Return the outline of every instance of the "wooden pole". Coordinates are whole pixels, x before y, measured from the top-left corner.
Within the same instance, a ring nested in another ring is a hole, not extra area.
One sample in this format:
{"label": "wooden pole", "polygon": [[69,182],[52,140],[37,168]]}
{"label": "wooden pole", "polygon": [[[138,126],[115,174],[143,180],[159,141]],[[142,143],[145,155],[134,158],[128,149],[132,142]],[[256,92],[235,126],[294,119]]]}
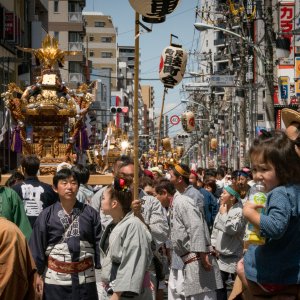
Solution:
{"label": "wooden pole", "polygon": [[138,152],[139,142],[138,119],[138,99],[139,77],[139,15],[136,11],[135,16],[135,52],[134,75],[134,101],[133,118],[134,140],[134,199],[138,199],[139,193],[138,195],[139,177],[139,163]]}
{"label": "wooden pole", "polygon": [[157,140],[156,159],[156,166],[158,165],[159,151],[161,135],[161,127],[163,114],[164,108],[165,96],[167,92],[167,88],[165,86],[164,91],[162,101],[161,111],[160,116],[158,128]]}

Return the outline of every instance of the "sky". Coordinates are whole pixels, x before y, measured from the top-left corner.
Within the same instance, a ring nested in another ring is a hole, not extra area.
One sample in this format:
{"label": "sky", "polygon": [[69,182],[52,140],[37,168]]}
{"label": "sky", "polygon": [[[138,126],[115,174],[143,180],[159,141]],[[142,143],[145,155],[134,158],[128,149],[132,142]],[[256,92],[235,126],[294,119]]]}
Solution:
{"label": "sky", "polygon": [[[173,38],[173,43],[181,44],[186,51],[193,53],[198,50],[199,38],[199,32],[194,29],[196,5],[200,6],[200,0],[181,0],[175,10],[170,14],[166,16],[166,22],[159,24],[153,24],[151,33],[143,32],[140,36],[140,84],[151,85],[154,87],[155,95],[155,115],[159,117],[163,93],[163,85],[159,79],[158,67],[161,53],[165,47],[169,46],[171,33],[179,38]],[[117,27],[117,44],[124,46],[134,46],[134,23],[135,13],[128,0],[87,0],[86,3],[85,11],[96,11],[111,16],[115,27]],[[180,116],[185,110],[185,104],[180,104],[180,94],[179,92],[182,87],[182,82],[173,89],[169,89],[165,99],[164,113],[170,117],[174,115]],[[189,55],[188,63],[185,76],[192,77],[187,73],[197,71],[196,59],[195,55]],[[169,132],[170,137],[183,132],[180,122],[177,126],[170,127]],[[148,27],[152,26],[148,23],[144,23]],[[184,79],[184,83],[192,79]]]}

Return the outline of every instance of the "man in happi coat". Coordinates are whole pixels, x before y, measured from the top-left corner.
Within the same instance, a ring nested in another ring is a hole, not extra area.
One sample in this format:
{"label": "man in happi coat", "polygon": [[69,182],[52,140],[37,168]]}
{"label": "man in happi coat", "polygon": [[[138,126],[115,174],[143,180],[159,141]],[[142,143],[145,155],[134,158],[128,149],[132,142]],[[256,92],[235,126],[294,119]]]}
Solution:
{"label": "man in happi coat", "polygon": [[98,299],[95,276],[95,268],[100,268],[100,259],[99,246],[101,230],[100,218],[98,212],[90,206],[79,202],[76,198],[78,187],[78,180],[74,171],[66,168],[60,171],[54,176],[53,181],[54,190],[59,194],[60,201],[43,210],[37,219],[34,226],[32,235],[30,239],[30,247],[37,266],[38,277],[36,287],[38,293],[43,296],[44,300],[50,299],[61,300],[69,299],[76,300],[93,300]]}
{"label": "man in happi coat", "polygon": [[220,272],[215,257],[211,255],[211,245],[208,228],[203,213],[203,206],[199,202],[201,197],[194,199],[183,194],[188,184],[190,173],[185,170],[181,165],[175,165],[174,170],[169,171],[171,176],[170,181],[174,184],[177,191],[174,196],[170,214],[171,228],[171,238],[173,251],[168,293],[169,293],[169,299],[185,299],[189,300],[216,299],[216,290],[223,286]]}

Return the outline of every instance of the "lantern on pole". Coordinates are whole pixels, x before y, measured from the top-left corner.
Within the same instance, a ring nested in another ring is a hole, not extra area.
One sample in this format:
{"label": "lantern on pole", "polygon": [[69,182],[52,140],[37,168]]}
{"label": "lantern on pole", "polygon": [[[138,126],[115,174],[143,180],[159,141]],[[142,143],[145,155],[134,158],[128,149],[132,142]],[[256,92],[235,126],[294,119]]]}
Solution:
{"label": "lantern on pole", "polygon": [[171,44],[171,46],[166,47],[163,51],[160,60],[159,71],[159,75],[160,79],[166,88],[172,88],[180,83],[184,75],[186,67],[187,61],[187,53],[180,45]]}
{"label": "lantern on pole", "polygon": [[184,147],[180,146],[177,146],[176,149],[176,153],[178,158],[181,158],[184,152]]}
{"label": "lantern on pole", "polygon": [[210,142],[210,146],[212,150],[216,150],[217,148],[217,143],[218,145],[217,140],[216,138],[212,138]]}
{"label": "lantern on pole", "polygon": [[191,111],[186,111],[181,115],[181,119],[182,125],[184,131],[189,133],[193,131],[195,128],[195,117],[193,112]]}
{"label": "lantern on pole", "polygon": [[168,14],[172,13],[177,6],[179,2],[179,0],[129,0],[130,5],[133,7],[136,12],[142,15],[143,22],[144,21],[150,23],[161,23],[165,21],[165,15]]}
{"label": "lantern on pole", "polygon": [[163,138],[161,142],[163,149],[168,152],[171,151],[172,147],[171,149],[171,143],[170,138],[166,137],[167,138]]}

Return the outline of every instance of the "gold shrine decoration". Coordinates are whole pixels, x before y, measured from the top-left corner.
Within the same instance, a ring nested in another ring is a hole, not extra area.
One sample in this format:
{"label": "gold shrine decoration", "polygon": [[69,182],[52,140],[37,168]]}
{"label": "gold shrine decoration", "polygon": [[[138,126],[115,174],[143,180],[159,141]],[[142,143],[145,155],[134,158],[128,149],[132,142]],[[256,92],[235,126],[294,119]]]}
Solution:
{"label": "gold shrine decoration", "polygon": [[[67,51],[63,51],[58,48],[58,42],[54,38],[47,35],[42,43],[42,47],[37,49],[25,48],[17,48],[23,51],[33,53],[37,61],[37,65],[41,64],[40,76],[35,77],[34,82],[23,90],[13,82],[8,84],[7,91],[1,94],[4,99],[5,104],[11,113],[12,127],[11,150],[17,153],[22,153],[23,155],[34,154],[38,156],[41,162],[40,174],[54,174],[56,170],[57,165],[65,161],[71,162],[75,159],[74,150],[81,153],[88,148],[88,138],[85,123],[85,117],[91,104],[94,100],[93,95],[88,92],[94,83],[88,85],[85,83],[79,83],[77,90],[69,89],[62,80],[59,69],[64,62],[65,56],[78,54],[81,52]],[[74,145],[76,141],[76,150]]]}
{"label": "gold shrine decoration", "polygon": [[172,44],[171,46],[166,47],[163,51],[160,59],[159,72],[159,76],[162,83],[164,84],[165,88],[172,88],[177,85],[181,82],[185,72],[187,61],[187,53],[181,46]]}
{"label": "gold shrine decoration", "polygon": [[55,66],[56,62],[61,67],[64,65],[65,56],[76,55],[82,53],[78,51],[64,51],[59,49],[58,46],[58,41],[53,37],[47,34],[43,41],[42,42],[42,47],[38,49],[28,48],[17,47],[20,51],[26,52],[33,53],[38,62],[42,64],[43,68],[47,69],[51,69]]}

